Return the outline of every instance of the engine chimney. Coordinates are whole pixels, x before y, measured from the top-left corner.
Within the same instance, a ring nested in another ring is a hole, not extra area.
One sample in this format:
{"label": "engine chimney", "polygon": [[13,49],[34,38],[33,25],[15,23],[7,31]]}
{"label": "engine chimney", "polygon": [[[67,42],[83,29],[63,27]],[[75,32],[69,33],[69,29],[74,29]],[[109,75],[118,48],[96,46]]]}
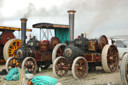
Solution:
{"label": "engine chimney", "polygon": [[74,40],[74,15],[76,11],[72,10],[70,10],[68,11],[69,15],[69,34],[70,32],[69,37],[70,37],[69,40],[72,41]]}
{"label": "engine chimney", "polygon": [[19,19],[21,20],[21,40],[23,45],[27,44],[26,43],[26,24],[27,20],[28,19],[24,18]]}

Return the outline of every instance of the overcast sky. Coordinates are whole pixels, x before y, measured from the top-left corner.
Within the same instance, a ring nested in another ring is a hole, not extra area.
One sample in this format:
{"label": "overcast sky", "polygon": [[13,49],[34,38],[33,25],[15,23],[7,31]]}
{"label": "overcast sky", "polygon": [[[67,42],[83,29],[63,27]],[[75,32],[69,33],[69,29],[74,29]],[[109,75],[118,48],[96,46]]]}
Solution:
{"label": "overcast sky", "polygon": [[[128,0],[0,0],[0,25],[2,26],[6,26],[21,27],[20,23],[20,18],[24,17],[28,18],[27,27],[28,28],[32,29],[32,24],[38,23],[41,22],[46,22],[58,24],[68,24],[69,20],[68,19],[68,15],[67,11],[71,9],[76,10],[75,17],[75,37],[76,37],[82,33],[85,33],[86,31],[87,37],[92,38],[98,37],[103,34],[108,36],[123,35],[127,35],[128,33]],[[38,38],[37,32],[34,31],[33,30],[32,35],[36,35]],[[16,36],[19,36],[17,34],[16,32]]]}

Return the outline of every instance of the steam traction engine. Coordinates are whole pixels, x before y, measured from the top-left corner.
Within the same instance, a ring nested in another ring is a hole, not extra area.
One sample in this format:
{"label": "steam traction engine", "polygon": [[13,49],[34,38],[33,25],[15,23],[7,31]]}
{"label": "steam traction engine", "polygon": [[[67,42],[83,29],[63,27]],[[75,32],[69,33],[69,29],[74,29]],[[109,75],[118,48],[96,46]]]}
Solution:
{"label": "steam traction engine", "polygon": [[60,77],[67,73],[69,71],[67,70],[72,70],[72,73],[75,78],[78,79],[84,78],[87,74],[88,73],[88,69],[90,70],[94,70],[96,66],[102,66],[105,72],[115,72],[117,70],[119,61],[118,52],[118,51],[115,45],[112,45],[108,44],[107,38],[104,35],[100,37],[99,42],[95,39],[89,40],[82,35],[78,39],[77,37],[74,41],[70,41],[67,46],[64,50],[63,56],[58,57],[54,60],[53,67],[53,71],[55,75]]}
{"label": "steam traction engine", "polygon": [[[69,41],[69,36],[64,34],[69,34],[69,26],[67,25],[52,24],[48,23],[38,23],[33,25],[34,28],[40,28],[40,42],[34,35],[26,44],[26,30],[25,32],[26,28],[26,23],[27,19],[26,18],[22,18],[21,21],[21,29],[22,27],[21,36],[21,42],[22,40],[21,46],[14,50],[10,50],[10,49],[14,47],[10,47],[9,49],[6,49],[6,46],[5,49],[8,50],[10,51],[9,52],[15,51],[12,53],[17,56],[13,56],[8,59],[6,63],[6,70],[8,71],[12,68],[17,67],[21,67],[27,69],[27,71],[31,73],[35,73],[37,69],[38,66],[39,68],[39,66],[43,69],[45,69],[49,67],[52,62],[52,57],[51,59],[52,53],[52,51],[56,44],[61,43],[59,42],[65,43],[68,39]],[[53,36],[51,30],[50,32],[51,28],[54,32],[55,30],[55,37]],[[61,44],[61,47],[65,47],[65,44]],[[49,37],[51,37],[50,41],[49,38]],[[47,34],[52,34],[50,35]],[[7,56],[9,56],[8,54]]]}
{"label": "steam traction engine", "polygon": [[[58,50],[60,49],[55,49],[59,45],[56,45],[53,51],[53,57],[52,55],[53,61],[53,72],[56,76],[61,77],[67,74],[68,70],[72,70],[72,72],[73,76],[77,79],[81,79],[85,77],[88,73],[88,70],[95,70],[96,66],[102,66],[105,72],[115,72],[117,70],[119,62],[118,51],[116,46],[112,44],[113,45],[108,44],[107,36],[103,35],[98,39],[87,39],[83,34],[77,38],[73,40],[72,36],[69,42],[67,42],[67,45],[64,50],[62,55],[58,57],[57,56]],[[69,15],[70,30],[73,27],[74,23],[74,18],[73,18],[75,11],[69,11],[70,17]]]}
{"label": "steam traction engine", "polygon": [[[22,41],[18,39],[15,39],[15,37],[13,33],[15,31],[20,31],[21,29],[22,28],[8,27],[4,26],[0,26],[0,33],[1,31],[0,40],[0,64],[5,63],[5,62],[7,59],[7,57],[4,57],[4,54],[6,54],[6,51],[3,51],[3,49],[6,44],[6,42],[10,40],[10,39],[14,40],[11,42],[15,42],[15,41],[19,43]],[[32,31],[29,29],[25,30],[28,31]]]}

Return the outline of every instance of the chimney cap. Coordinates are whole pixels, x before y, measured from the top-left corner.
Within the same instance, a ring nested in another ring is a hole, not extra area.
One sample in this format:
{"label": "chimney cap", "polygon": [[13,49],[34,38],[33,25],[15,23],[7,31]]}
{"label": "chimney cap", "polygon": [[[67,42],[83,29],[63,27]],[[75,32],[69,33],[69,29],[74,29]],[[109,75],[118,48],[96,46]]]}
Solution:
{"label": "chimney cap", "polygon": [[73,14],[77,11],[73,10],[69,10],[68,12],[69,14]]}
{"label": "chimney cap", "polygon": [[27,18],[22,18],[20,19],[22,23],[25,23],[27,20]]}

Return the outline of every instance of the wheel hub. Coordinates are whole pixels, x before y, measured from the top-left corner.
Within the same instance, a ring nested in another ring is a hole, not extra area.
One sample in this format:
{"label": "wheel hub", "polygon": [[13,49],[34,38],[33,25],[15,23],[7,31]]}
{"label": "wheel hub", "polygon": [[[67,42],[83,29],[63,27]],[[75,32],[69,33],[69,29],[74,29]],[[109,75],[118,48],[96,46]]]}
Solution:
{"label": "wheel hub", "polygon": [[30,69],[32,68],[32,65],[28,65],[27,68]]}
{"label": "wheel hub", "polygon": [[113,60],[113,57],[110,57],[110,60]]}

